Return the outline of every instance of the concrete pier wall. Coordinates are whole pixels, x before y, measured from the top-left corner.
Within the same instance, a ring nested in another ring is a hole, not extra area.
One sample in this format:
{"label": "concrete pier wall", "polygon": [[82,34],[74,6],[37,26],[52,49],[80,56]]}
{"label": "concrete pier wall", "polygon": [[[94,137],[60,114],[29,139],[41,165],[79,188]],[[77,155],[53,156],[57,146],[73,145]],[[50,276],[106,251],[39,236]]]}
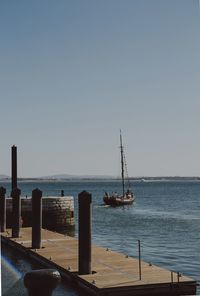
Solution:
{"label": "concrete pier wall", "polygon": [[[42,197],[42,227],[50,230],[54,230],[60,232],[62,232],[66,230],[70,231],[74,229],[74,198],[70,196],[59,197],[55,197],[49,196],[51,197]],[[27,198],[21,197],[22,223],[22,227],[30,227],[32,224],[32,198]],[[12,198],[6,198],[7,228],[10,228],[12,224]]]}

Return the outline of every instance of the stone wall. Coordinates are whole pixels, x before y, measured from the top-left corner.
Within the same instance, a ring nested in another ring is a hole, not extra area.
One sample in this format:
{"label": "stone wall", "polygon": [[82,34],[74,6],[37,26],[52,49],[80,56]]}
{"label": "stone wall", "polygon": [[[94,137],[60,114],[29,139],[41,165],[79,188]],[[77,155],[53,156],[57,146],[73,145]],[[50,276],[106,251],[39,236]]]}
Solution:
{"label": "stone wall", "polygon": [[[74,201],[73,197],[68,196],[60,197],[55,197],[49,196],[51,197],[42,197],[42,224],[43,228],[57,231],[62,232],[69,231],[73,231],[74,227]],[[22,227],[30,227],[32,223],[32,215],[31,210],[32,206],[32,202],[31,198],[26,198],[22,197],[21,200],[22,225]],[[6,198],[7,228],[10,228],[12,224],[12,198]]]}

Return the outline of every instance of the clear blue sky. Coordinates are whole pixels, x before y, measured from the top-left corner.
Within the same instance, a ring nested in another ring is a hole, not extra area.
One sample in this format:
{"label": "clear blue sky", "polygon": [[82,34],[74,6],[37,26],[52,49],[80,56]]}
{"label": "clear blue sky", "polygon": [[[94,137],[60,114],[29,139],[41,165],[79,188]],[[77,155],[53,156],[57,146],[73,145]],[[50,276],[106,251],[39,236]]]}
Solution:
{"label": "clear blue sky", "polygon": [[18,148],[18,172],[20,177],[30,177],[63,173],[76,174],[98,174],[119,175],[119,129],[122,129],[129,173],[130,176],[181,175],[200,175],[200,12],[198,0],[59,0],[13,0],[9,1],[3,0],[0,3],[0,38],[1,42],[0,59],[1,104],[0,111],[0,132],[1,136],[0,153],[0,174],[10,174],[10,148],[14,143]]}

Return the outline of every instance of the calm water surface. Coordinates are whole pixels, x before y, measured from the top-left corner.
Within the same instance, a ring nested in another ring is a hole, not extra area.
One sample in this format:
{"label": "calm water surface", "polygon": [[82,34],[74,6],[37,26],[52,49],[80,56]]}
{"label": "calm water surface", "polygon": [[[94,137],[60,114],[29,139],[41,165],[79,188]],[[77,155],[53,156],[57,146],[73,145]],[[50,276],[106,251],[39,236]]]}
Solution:
{"label": "calm water surface", "polygon": [[[66,182],[20,182],[18,186],[22,190],[22,195],[26,195],[30,196],[33,189],[38,188],[43,191],[43,196],[54,195],[59,195],[62,188],[65,192],[65,194],[74,196],[75,200],[75,218],[77,226],[77,208],[78,195],[81,191],[86,190],[92,193],[93,201],[93,243],[104,246],[131,256],[137,257],[138,253],[137,242],[141,240],[141,245],[142,259],[146,261],[192,277],[200,282],[200,253],[199,249],[200,243],[200,182],[134,182],[133,186],[136,197],[136,201],[134,205],[116,208],[102,206],[102,198],[105,191],[119,191],[121,187],[120,181],[68,181]],[[15,266],[22,274],[33,267],[29,264],[25,264],[23,260],[15,256]],[[54,295],[65,295],[65,287],[61,286]],[[69,287],[69,291],[67,295],[83,295]],[[7,272],[8,277],[4,276],[3,282],[5,287],[11,276]],[[8,194],[10,191],[10,183],[1,183],[1,186],[6,186]],[[2,250],[3,255],[8,259],[11,257],[8,251]],[[19,269],[23,266],[23,272]],[[75,235],[77,235],[77,227],[76,231]]]}

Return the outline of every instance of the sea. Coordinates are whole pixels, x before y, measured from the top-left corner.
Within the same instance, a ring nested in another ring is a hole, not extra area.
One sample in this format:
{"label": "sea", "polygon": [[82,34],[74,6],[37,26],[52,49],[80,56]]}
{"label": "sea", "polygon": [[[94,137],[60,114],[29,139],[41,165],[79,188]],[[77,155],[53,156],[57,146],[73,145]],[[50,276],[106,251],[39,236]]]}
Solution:
{"label": "sea", "polygon": [[[78,205],[78,194],[85,190],[92,194],[92,241],[96,244],[122,253],[126,255],[138,258],[138,241],[140,241],[141,249],[141,256],[142,260],[191,277],[200,283],[200,181],[149,181],[145,180],[132,182],[132,186],[136,199],[133,205],[112,208],[103,204],[103,196],[105,192],[121,192],[121,182],[117,180],[68,180],[66,181],[24,181],[18,182],[18,186],[21,190],[23,196],[31,196],[32,190],[38,188],[43,191],[43,196],[59,196],[61,191],[64,190],[66,196],[74,196],[75,206],[75,232],[71,234],[77,237]],[[23,295],[23,277],[26,272],[38,267],[37,265],[7,247],[2,246],[1,251],[2,287],[3,295],[8,296]],[[62,283],[55,291],[53,295],[57,296],[70,295],[84,296],[84,292],[76,290],[67,283]],[[11,190],[11,186],[10,182],[1,182],[0,186],[6,187],[8,196]],[[200,295],[200,288],[198,292]]]}

